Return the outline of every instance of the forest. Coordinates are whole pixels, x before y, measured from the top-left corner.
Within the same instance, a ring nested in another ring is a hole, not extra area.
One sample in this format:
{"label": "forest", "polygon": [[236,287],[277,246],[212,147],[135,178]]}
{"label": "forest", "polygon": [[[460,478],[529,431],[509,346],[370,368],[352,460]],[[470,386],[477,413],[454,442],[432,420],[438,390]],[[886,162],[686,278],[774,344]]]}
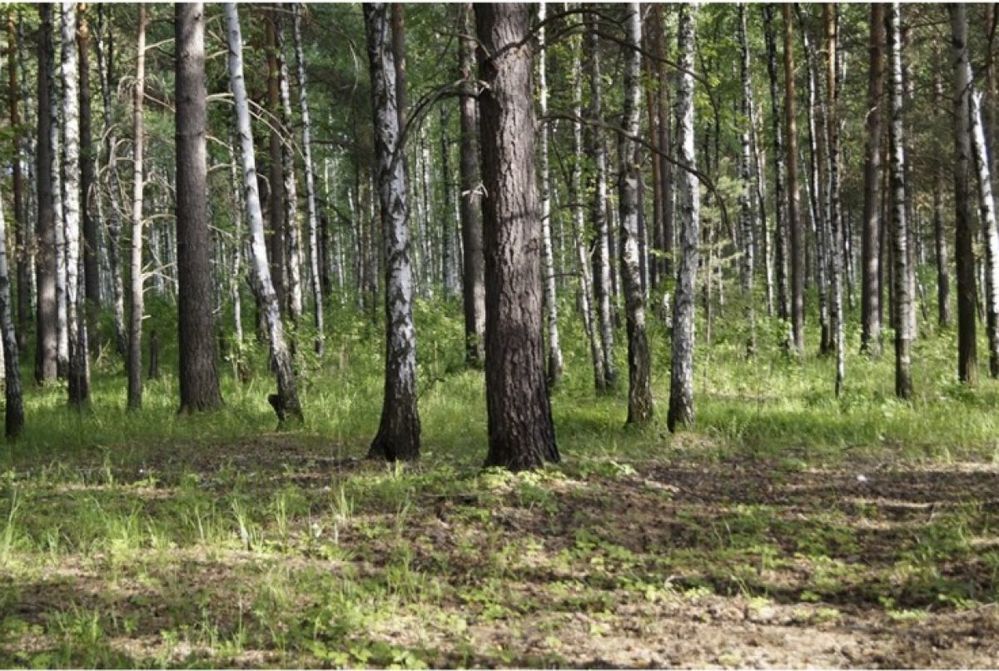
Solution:
{"label": "forest", "polygon": [[999,12],[993,4],[376,3],[0,4],[0,333],[6,442],[0,442],[0,667],[374,667],[994,668],[999,665],[999,107]]}

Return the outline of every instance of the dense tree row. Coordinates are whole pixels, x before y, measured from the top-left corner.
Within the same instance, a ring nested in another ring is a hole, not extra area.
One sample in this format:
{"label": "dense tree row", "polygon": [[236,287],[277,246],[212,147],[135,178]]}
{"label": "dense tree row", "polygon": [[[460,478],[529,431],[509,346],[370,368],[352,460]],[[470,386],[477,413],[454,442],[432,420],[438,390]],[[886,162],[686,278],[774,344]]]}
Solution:
{"label": "dense tree row", "polygon": [[[713,320],[741,318],[749,358],[775,337],[790,358],[832,354],[831,394],[848,389],[847,348],[880,357],[884,331],[893,334],[897,396],[907,400],[923,382],[913,374],[913,342],[951,327],[951,275],[957,279],[957,378],[970,385],[977,378],[976,327],[985,322],[991,377],[999,376],[999,232],[995,210],[995,9],[976,5],[574,5],[176,5],[63,5],[8,6],[4,59],[8,108],[0,245],[0,299],[9,437],[22,430],[19,351],[33,351],[37,385],[66,379],[70,405],[86,407],[94,353],[111,348],[125,361],[127,408],[141,409],[144,343],[157,348],[158,334],[143,332],[148,293],[177,307],[179,406],[183,413],[220,408],[221,354],[244,376],[244,315],[256,314],[256,337],[267,346],[278,390],[269,398],[281,422],[304,422],[297,381],[306,351],[324,357],[330,305],[349,305],[384,323],[385,373],[382,417],[369,456],[392,460],[417,458],[420,448],[417,299],[462,305],[467,366],[485,368],[490,445],[486,462],[521,469],[559,459],[549,393],[564,374],[563,341],[587,338],[596,392],[618,389],[615,339],[627,348],[627,423],[645,424],[655,416],[652,371],[670,370],[669,430],[694,424],[694,353],[711,344]],[[668,327],[670,362],[653,359],[654,318]],[[566,311],[577,312],[582,332],[567,331]]]}

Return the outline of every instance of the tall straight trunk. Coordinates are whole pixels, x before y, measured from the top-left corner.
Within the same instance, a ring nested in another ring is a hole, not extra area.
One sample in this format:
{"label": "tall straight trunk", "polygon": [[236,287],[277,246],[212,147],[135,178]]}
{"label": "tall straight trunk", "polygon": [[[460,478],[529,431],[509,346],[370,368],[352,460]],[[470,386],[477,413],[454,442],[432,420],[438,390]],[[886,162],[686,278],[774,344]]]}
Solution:
{"label": "tall straight trunk", "polygon": [[995,200],[993,196],[992,183],[982,110],[982,94],[975,91],[972,95],[971,128],[979,188],[980,212],[983,228],[982,234],[985,251],[984,265],[987,326],[989,349],[989,365],[990,377],[994,378],[999,377],[999,232],[997,228]]}
{"label": "tall straight trunk", "polygon": [[829,250],[831,266],[831,318],[836,359],[835,392],[837,397],[842,394],[845,376],[845,338],[843,296],[843,241],[839,170],[840,164],[837,74],[837,56],[838,40],[836,6],[828,3],[824,5],[824,21],[826,30],[827,98],[827,115],[829,174],[829,223],[830,241]]}
{"label": "tall straight trunk", "polygon": [[784,180],[786,172],[785,165],[785,155],[781,121],[781,114],[776,42],[776,29],[774,25],[774,5],[768,4],[763,7],[763,12],[767,50],[767,65],[769,77],[773,144],[774,196],[774,249],[777,292],[777,314],[780,319],[790,320],[790,312],[787,254],[788,242],[786,215],[787,211]]}
{"label": "tall straight trunk", "polygon": [[[561,378],[563,366],[563,357],[559,338],[555,267],[552,240],[552,228],[551,188],[549,166],[549,151],[548,124],[544,121],[539,133],[540,211],[542,231],[542,256],[544,283],[544,299],[547,321],[548,350],[547,371],[549,382],[553,387]],[[538,50],[538,92],[540,113],[543,120],[547,116],[548,106],[548,90],[546,74],[546,53],[548,46],[545,40],[545,30],[543,24],[538,31],[540,46]],[[544,22],[546,14],[546,4],[543,0],[539,6],[538,21]]]}
{"label": "tall straight trunk", "polygon": [[662,161],[660,189],[663,195],[662,249],[664,254],[660,261],[660,274],[666,279],[674,274],[675,263],[673,257],[676,237],[675,222],[675,196],[673,163],[669,160],[672,156],[672,149],[670,91],[670,82],[664,61],[666,38],[662,14],[662,5],[656,4],[654,8],[655,29],[658,33],[657,50],[654,54],[657,58],[657,82],[660,95],[657,109],[658,145],[662,154],[656,157]]}
{"label": "tall straight trunk", "polygon": [[36,328],[36,354],[35,377],[37,383],[42,384],[55,380],[58,372],[57,358],[58,354],[55,229],[56,223],[54,202],[56,197],[53,180],[54,147],[52,143],[51,116],[49,112],[54,86],[53,8],[53,4],[43,4],[38,6],[41,22],[38,46],[38,87],[36,171],[37,198],[36,243],[38,247],[36,262],[37,305]]}
{"label": "tall straight trunk", "polygon": [[[98,38],[96,44],[96,52],[103,111],[102,132],[104,139],[103,153],[105,157],[109,199],[107,223],[107,244],[106,255],[111,282],[112,301],[116,351],[124,358],[127,353],[127,339],[125,323],[124,290],[120,262],[120,243],[122,224],[120,213],[118,173],[116,159],[117,136],[111,113],[111,92],[117,85],[114,76],[113,34],[107,21],[108,5],[98,4]],[[106,23],[108,27],[106,43],[104,36]]]}
{"label": "tall straight trunk", "polygon": [[967,11],[964,3],[948,5],[951,24],[952,59],[954,63],[954,83],[953,94],[955,150],[954,181],[955,222],[956,238],[955,249],[958,305],[958,375],[961,382],[973,384],[977,381],[976,312],[977,295],[975,278],[974,235],[971,214],[970,167],[970,95],[972,79],[968,56],[967,33]]}
{"label": "tall straight trunk", "polygon": [[[932,211],[937,281],[938,325],[945,328],[951,324],[950,296],[950,270],[947,245],[943,222],[944,166],[937,162],[933,170],[932,203]],[[944,96],[942,79],[938,70],[934,70],[933,79],[933,103],[934,109],[940,109]],[[942,152],[942,147],[937,143],[934,148]]]}
{"label": "tall straight trunk", "polygon": [[65,175],[64,229],[65,233],[67,277],[66,284],[68,348],[68,402],[73,407],[80,408],[87,402],[89,395],[89,377],[84,293],[81,289],[81,265],[80,252],[81,230],[81,194],[80,173],[76,168],[80,163],[80,113],[78,55],[76,39],[77,31],[77,3],[63,3],[62,22],[62,59],[64,144],[67,169]]}
{"label": "tall straight trunk", "polygon": [[79,56],[80,152],[80,182],[82,201],[83,256],[85,295],[88,308],[88,341],[92,340],[89,335],[94,330],[97,313],[101,306],[98,220],[94,215],[93,201],[98,197],[94,192],[96,182],[95,177],[94,147],[92,136],[92,125],[89,54],[90,46],[90,30],[85,5],[81,4],[76,38]]}
{"label": "tall straight trunk", "polygon": [[882,102],[884,91],[884,47],[885,39],[884,4],[871,3],[870,15],[868,94],[868,106],[865,122],[864,182],[863,187],[864,205],[862,243],[863,268],[861,306],[861,351],[872,356],[879,356],[881,352],[880,287],[879,275],[880,251],[879,185],[881,170],[880,158]]}
{"label": "tall straight trunk", "polygon": [[[65,86],[63,79],[63,71],[61,67],[53,75],[53,86],[49,104],[51,143],[53,150],[52,174],[55,232],[56,278],[57,368],[58,378],[66,379],[69,359],[69,351],[66,292],[67,272],[64,201],[66,200],[64,176],[66,162],[62,137],[61,102],[60,96]],[[56,6],[60,8],[59,19],[61,21],[61,5]]]}
{"label": "tall straight trunk", "polygon": [[215,325],[212,307],[212,291],[207,202],[207,118],[205,68],[204,7],[203,3],[177,3],[175,7],[176,199],[177,258],[179,287],[178,306],[180,413],[189,413],[218,409],[222,404],[218,376]]}
{"label": "tall straight trunk", "polygon": [[[290,90],[290,81],[287,60],[284,47],[285,39],[284,25],[279,12],[275,10],[275,48],[278,65],[278,81],[281,104],[280,109],[280,117],[282,129],[281,155],[284,191],[285,217],[285,235],[287,270],[288,311],[293,325],[296,338],[303,310],[303,299],[301,283],[302,266],[298,200],[294,142],[292,128],[294,121]],[[293,351],[295,337],[292,341]]]}
{"label": "tall straight trunk", "polygon": [[296,65],[299,105],[302,127],[302,148],[304,157],[309,256],[309,262],[316,334],[314,349],[317,354],[322,354],[324,345],[324,318],[323,285],[322,280],[326,266],[320,263],[320,238],[318,230],[318,212],[311,138],[312,134],[311,120],[307,92],[307,75],[301,33],[301,6],[297,2],[292,4],[293,20],[293,37]]}
{"label": "tall straight trunk", "polygon": [[440,106],[440,180],[442,188],[442,205],[439,218],[442,229],[441,242],[441,255],[444,296],[448,301],[457,295],[457,266],[460,262],[454,242],[454,221],[452,217],[454,212],[452,196],[452,178],[450,164],[451,141],[448,132],[448,108]]}
{"label": "tall straight trunk", "polygon": [[803,228],[799,214],[797,130],[795,106],[795,86],[793,44],[793,30],[790,5],[784,4],[782,8],[784,24],[785,125],[785,142],[787,153],[787,214],[790,243],[790,270],[791,316],[793,343],[794,350],[800,356],[804,354],[805,343],[804,328],[804,251]]}
{"label": "tall straight trunk", "polygon": [[681,168],[678,181],[678,206],[681,230],[681,246],[674,304],[670,396],[667,425],[671,433],[679,428],[692,426],[695,418],[693,390],[693,366],[695,339],[695,279],[698,265],[699,221],[700,206],[698,184],[692,170],[696,168],[694,122],[694,65],[696,8],[683,3],[679,8],[678,39],[679,58],[681,69],[677,77],[678,162]]}
{"label": "tall straight trunk", "polygon": [[459,44],[460,74],[462,81],[462,95],[460,99],[460,169],[461,187],[460,210],[462,242],[464,257],[462,280],[463,306],[465,331],[465,362],[471,366],[481,366],[483,362],[483,345],[485,334],[485,302],[483,240],[481,205],[482,194],[479,172],[479,125],[477,99],[478,88],[475,82],[475,48],[472,5],[468,3],[461,7],[463,29]]}
{"label": "tall straight trunk", "polygon": [[270,123],[268,161],[268,177],[267,181],[269,230],[268,249],[272,279],[282,314],[286,314],[288,306],[288,278],[286,236],[286,213],[284,187],[284,175],[282,159],[282,139],[278,121],[281,114],[280,71],[277,53],[277,30],[275,22],[275,13],[272,9],[267,14],[266,26],[268,81],[267,98],[267,110]]}
{"label": "tall straight trunk", "polygon": [[651,420],[653,412],[653,401],[651,389],[651,357],[646,330],[645,301],[641,278],[639,224],[639,183],[641,179],[636,139],[640,127],[641,29],[640,7],[638,2],[627,4],[625,25],[626,43],[622,49],[625,65],[623,83],[624,89],[623,128],[625,133],[619,140],[619,151],[620,267],[625,301],[628,342],[629,387],[627,424],[644,424]]}
{"label": "tall straight trunk", "polygon": [[891,189],[895,308],[893,316],[895,335],[895,390],[898,398],[907,399],[912,398],[911,359],[913,298],[909,278],[911,272],[905,204],[905,174],[902,63],[900,24],[900,3],[892,3],[888,12],[888,48],[890,60],[891,129],[890,140],[891,152],[890,177]]}
{"label": "tall straight trunk", "polygon": [[755,270],[755,244],[756,226],[753,216],[751,192],[751,99],[750,61],[745,11],[745,4],[739,4],[740,75],[742,94],[740,108],[742,128],[740,135],[741,150],[739,160],[740,178],[742,182],[739,196],[740,212],[741,253],[740,264],[740,285],[745,303],[745,315],[749,331],[746,343],[747,355],[755,355],[756,345],[754,280]]}
{"label": "tall straight trunk", "polygon": [[[4,368],[5,420],[5,436],[9,439],[16,439],[23,429],[24,417],[18,345],[11,305],[12,297],[6,247],[6,231],[2,203],[0,198],[0,338],[2,338],[2,348]],[[9,64],[14,64],[12,59]]]}
{"label": "tall straight trunk", "polygon": [[572,51],[573,115],[576,120],[573,124],[573,158],[569,186],[570,192],[569,197],[573,210],[573,239],[575,247],[579,281],[579,294],[581,301],[581,311],[585,330],[590,347],[591,360],[594,372],[594,383],[597,391],[605,391],[607,384],[604,369],[604,361],[593,307],[594,303],[591,265],[585,242],[585,210],[582,182],[584,159],[584,150],[582,112],[582,53],[583,41],[581,37],[574,37]]}
{"label": "tall straight trunk", "polygon": [[767,313],[769,317],[775,314],[774,302],[774,277],[773,238],[767,218],[766,161],[766,149],[762,139],[762,128],[755,102],[750,101],[750,118],[753,162],[753,182],[755,193],[757,215],[759,219],[759,255],[764,265],[765,293]]}
{"label": "tall straight trunk", "polygon": [[480,98],[483,179],[486,195],[483,202],[484,216],[486,275],[486,390],[488,417],[489,447],[486,464],[520,470],[541,467],[545,461],[559,461],[545,375],[542,335],[542,273],[540,251],[537,186],[535,170],[534,119],[531,79],[530,9],[528,4],[481,4],[475,6],[479,54],[479,78],[486,84]]}
{"label": "tall straight trunk", "polygon": [[[658,257],[664,248],[663,223],[663,185],[661,175],[664,160],[661,154],[663,150],[659,141],[658,113],[660,99],[663,94],[658,88],[656,74],[662,49],[661,9],[659,5],[654,5],[649,8],[649,20],[643,24],[643,48],[654,57],[644,57],[643,62],[643,69],[649,144],[652,149],[650,159],[652,171],[653,211],[649,240],[651,252],[651,257],[648,269],[649,282],[654,288],[660,285],[660,263]],[[657,51],[660,56],[656,58]]]}
{"label": "tall straight trunk", "polygon": [[284,334],[277,295],[271,280],[257,178],[248,100],[243,72],[242,37],[235,3],[224,3],[228,52],[228,67],[230,88],[233,96],[237,130],[241,147],[246,214],[251,236],[252,278],[265,313],[271,358],[277,379],[277,393],[269,398],[281,422],[301,423],[303,419],[291,358]]}
{"label": "tall straight trunk", "polygon": [[410,240],[407,220],[408,208],[405,170],[401,158],[401,132],[397,99],[396,72],[388,5],[384,3],[364,4],[364,14],[370,70],[378,192],[384,243],[386,346],[384,397],[379,430],[370,447],[369,456],[393,461],[418,459],[420,444],[420,422],[417,404],[416,371],[416,339],[413,318],[413,280],[410,259]]}
{"label": "tall straight trunk", "polygon": [[31,267],[29,261],[29,236],[27,210],[24,195],[24,183],[22,171],[22,134],[20,114],[20,85],[18,78],[17,56],[19,43],[14,10],[9,9],[7,18],[8,48],[8,96],[10,128],[12,129],[12,172],[13,222],[15,237],[15,246],[13,253],[16,276],[16,317],[18,345],[21,350],[25,347],[30,318],[31,300]]}
{"label": "tall straight trunk", "polygon": [[[809,219],[815,243],[815,261],[814,265],[820,328],[820,353],[826,355],[834,350],[834,343],[830,304],[831,246],[829,199],[829,179],[830,172],[828,148],[828,105],[818,89],[819,76],[807,25],[803,20],[799,5],[797,9],[808,81],[807,94],[807,134],[810,159],[804,185],[809,206]],[[809,279],[806,256],[806,284]],[[809,250],[806,245],[806,255]]]}
{"label": "tall straight trunk", "polygon": [[[612,271],[610,262],[609,231],[607,216],[606,153],[599,128],[589,127],[588,152],[594,164],[591,215],[592,221],[594,268],[594,294],[606,387],[612,386],[617,378],[613,358]],[[598,38],[596,28],[596,18],[588,15],[586,26],[587,74],[590,84],[590,118],[597,122],[602,121],[601,78],[601,69]]]}
{"label": "tall straight trunk", "polygon": [[142,403],[142,353],[143,281],[142,264],[143,196],[144,182],[143,159],[144,138],[143,107],[145,72],[145,52],[146,6],[139,4],[138,9],[138,25],[136,77],[133,98],[133,181],[130,268],[131,278],[130,285],[129,342],[127,404],[130,410],[139,409]]}

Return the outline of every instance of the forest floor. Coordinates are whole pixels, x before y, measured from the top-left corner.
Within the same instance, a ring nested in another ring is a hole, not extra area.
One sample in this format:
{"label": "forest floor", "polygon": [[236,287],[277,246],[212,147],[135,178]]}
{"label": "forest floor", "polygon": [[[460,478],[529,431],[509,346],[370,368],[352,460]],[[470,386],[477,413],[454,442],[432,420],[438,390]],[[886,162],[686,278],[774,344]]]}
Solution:
{"label": "forest floor", "polygon": [[[951,382],[953,332],[920,339],[914,359],[917,396],[910,404],[893,400],[890,355],[871,362],[851,354],[844,398],[832,399],[832,360],[784,361],[773,347],[747,361],[740,332],[720,333],[697,360],[698,429],[671,437],[660,417],[646,430],[624,429],[624,391],[595,397],[590,386],[585,343],[566,351],[567,373],[552,400],[563,463],[527,474],[484,469],[485,418],[481,371],[462,371],[460,321],[427,325],[435,317],[429,309],[417,319],[439,336],[421,346],[423,457],[418,464],[389,466],[362,459],[377,422],[381,390],[376,328],[341,320],[326,360],[303,362],[304,429],[277,433],[265,397],[271,383],[264,372],[242,385],[225,373],[226,410],[203,417],[177,418],[174,378],[148,382],[143,411],[126,413],[119,364],[96,362],[93,409],[81,416],[67,409],[60,387],[28,392],[28,432],[22,442],[0,448],[0,667],[385,666],[406,667],[998,667],[999,658],[999,382],[983,379],[973,391]],[[661,408],[667,393],[666,367],[657,363],[653,384]],[[667,360],[663,334],[653,333],[655,361]],[[265,354],[257,352],[256,370],[265,371]]]}

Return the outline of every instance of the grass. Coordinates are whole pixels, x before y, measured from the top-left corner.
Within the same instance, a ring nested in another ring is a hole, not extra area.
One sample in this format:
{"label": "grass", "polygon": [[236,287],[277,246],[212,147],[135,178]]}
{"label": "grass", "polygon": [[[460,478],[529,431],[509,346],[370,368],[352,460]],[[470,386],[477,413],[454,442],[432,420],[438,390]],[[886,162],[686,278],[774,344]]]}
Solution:
{"label": "grass", "polygon": [[[423,459],[414,465],[384,465],[361,459],[377,425],[381,397],[381,329],[344,309],[333,310],[325,357],[303,354],[300,366],[306,426],[279,433],[266,398],[272,384],[259,346],[244,350],[254,377],[241,384],[223,363],[224,410],[204,417],[176,417],[175,343],[164,337],[164,378],[148,383],[141,412],[126,413],[121,362],[103,350],[95,363],[92,407],[82,415],[67,409],[64,388],[28,389],[26,436],[0,451],[0,666],[582,666],[690,665],[977,666],[996,659],[999,540],[995,533],[999,384],[985,378],[972,390],[954,383],[954,332],[926,333],[914,346],[916,396],[909,404],[894,400],[891,356],[872,361],[856,354],[860,336],[850,331],[846,394],[832,398],[833,360],[809,356],[802,362],[787,360],[777,343],[781,325],[761,319],[758,356],[747,360],[738,304],[729,304],[717,319],[712,346],[700,348],[696,365],[697,428],[671,437],[663,420],[668,387],[668,337],[659,324],[652,327],[658,419],[645,429],[624,428],[626,381],[612,395],[594,396],[586,346],[569,304],[563,305],[566,373],[552,400],[563,464],[519,475],[481,467],[487,447],[482,372],[464,370],[458,306],[418,305]],[[151,326],[172,334],[169,306],[154,303]],[[788,627],[804,632],[798,644],[786,638]]]}

